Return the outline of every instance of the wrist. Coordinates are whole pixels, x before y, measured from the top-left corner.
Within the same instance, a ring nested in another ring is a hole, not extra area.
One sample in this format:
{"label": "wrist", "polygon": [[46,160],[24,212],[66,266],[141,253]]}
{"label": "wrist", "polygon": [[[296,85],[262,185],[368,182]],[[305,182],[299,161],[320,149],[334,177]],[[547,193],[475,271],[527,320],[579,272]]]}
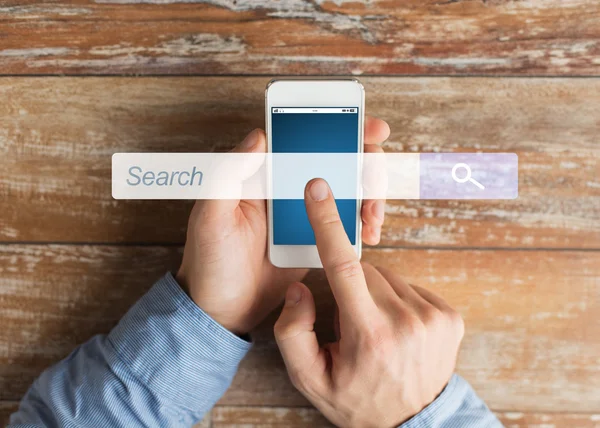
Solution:
{"label": "wrist", "polygon": [[194,303],[196,303],[193,299],[190,292],[190,286],[188,278],[183,268],[183,266],[181,266],[175,275],[174,278],[184,292],[191,298]]}
{"label": "wrist", "polygon": [[175,276],[175,279],[183,291],[187,294],[191,301],[216,322],[229,331],[239,337],[244,338],[247,336],[250,330],[243,321],[239,319],[239,315],[230,311],[225,311],[220,308],[215,308],[215,303],[222,306],[222,302],[215,302],[215,298],[210,299],[205,297],[199,291],[200,286],[195,286],[189,275],[182,265]]}
{"label": "wrist", "polygon": [[[110,346],[106,349],[109,366],[125,367],[152,392],[154,397],[172,403],[183,412],[202,408],[210,401],[218,399],[224,392],[236,372],[240,362],[251,348],[252,343],[236,336],[219,325],[193,302],[170,273],[167,273],[130,309],[108,335],[106,339]],[[216,373],[212,364],[198,364],[199,361],[219,361]]]}

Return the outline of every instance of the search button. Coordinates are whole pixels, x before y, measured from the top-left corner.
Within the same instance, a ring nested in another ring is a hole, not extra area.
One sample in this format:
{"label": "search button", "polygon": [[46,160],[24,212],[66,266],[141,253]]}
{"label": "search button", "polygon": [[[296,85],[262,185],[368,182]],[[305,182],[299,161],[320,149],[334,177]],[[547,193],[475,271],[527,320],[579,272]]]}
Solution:
{"label": "search button", "polygon": [[[486,187],[472,177],[472,173],[471,169],[469,165],[465,163],[458,163],[453,166],[452,171],[452,179],[458,183],[466,183],[468,180],[482,190]],[[466,173],[464,177],[459,178],[456,172],[460,169],[464,169]]]}
{"label": "search button", "polygon": [[459,199],[513,199],[518,197],[518,156],[513,153],[419,153],[419,193],[421,199],[436,199],[440,200]]}

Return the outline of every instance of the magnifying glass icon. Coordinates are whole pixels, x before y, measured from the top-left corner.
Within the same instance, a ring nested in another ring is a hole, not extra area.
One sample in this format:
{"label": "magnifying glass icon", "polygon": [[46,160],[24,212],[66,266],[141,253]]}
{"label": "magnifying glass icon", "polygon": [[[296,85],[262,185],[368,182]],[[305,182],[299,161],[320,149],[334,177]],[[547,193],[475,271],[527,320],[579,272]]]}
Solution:
{"label": "magnifying glass icon", "polygon": [[[482,190],[486,189],[483,185],[472,177],[472,173],[471,169],[468,164],[464,163],[456,163],[452,169],[452,179],[458,183],[464,183],[468,181],[472,182],[474,184]],[[463,169],[466,171],[466,175],[460,179],[456,173],[458,169]]]}

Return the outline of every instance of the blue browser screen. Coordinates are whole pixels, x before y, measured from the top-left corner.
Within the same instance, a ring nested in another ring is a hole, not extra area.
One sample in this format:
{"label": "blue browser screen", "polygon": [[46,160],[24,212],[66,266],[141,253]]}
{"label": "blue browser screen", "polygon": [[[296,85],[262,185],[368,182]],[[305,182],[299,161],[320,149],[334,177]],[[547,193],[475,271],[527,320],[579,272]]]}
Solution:
{"label": "blue browser screen", "polygon": [[[359,116],[358,107],[315,108],[316,112],[308,108],[304,108],[302,113],[290,112],[299,110],[297,108],[271,107],[272,153],[358,153],[358,136]],[[309,222],[303,200],[280,200],[274,199],[272,204],[273,210],[273,239],[274,245],[315,245],[315,237]],[[355,199],[335,199],[346,232],[352,245],[356,243],[356,232],[357,204]]]}

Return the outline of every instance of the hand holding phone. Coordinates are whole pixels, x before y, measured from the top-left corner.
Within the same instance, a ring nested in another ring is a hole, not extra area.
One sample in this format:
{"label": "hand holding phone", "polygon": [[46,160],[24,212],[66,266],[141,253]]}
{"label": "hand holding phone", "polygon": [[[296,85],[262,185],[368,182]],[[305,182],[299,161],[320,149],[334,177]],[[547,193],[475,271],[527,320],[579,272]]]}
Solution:
{"label": "hand holding phone", "polygon": [[[264,200],[198,200],[189,218],[186,244],[182,263],[176,278],[196,304],[227,329],[239,334],[247,333],[265,318],[283,299],[287,285],[292,281],[301,280],[307,271],[303,269],[277,269],[267,259],[267,208]],[[362,217],[364,241],[370,244],[377,244],[383,217],[379,218],[372,213],[378,210],[377,203],[381,203],[381,214],[383,210],[383,202],[369,201],[364,204]],[[378,147],[388,136],[390,127],[381,119],[367,118],[365,126],[365,147]],[[263,153],[267,151],[266,136],[263,130],[257,129],[250,133],[234,151],[249,153]]]}

